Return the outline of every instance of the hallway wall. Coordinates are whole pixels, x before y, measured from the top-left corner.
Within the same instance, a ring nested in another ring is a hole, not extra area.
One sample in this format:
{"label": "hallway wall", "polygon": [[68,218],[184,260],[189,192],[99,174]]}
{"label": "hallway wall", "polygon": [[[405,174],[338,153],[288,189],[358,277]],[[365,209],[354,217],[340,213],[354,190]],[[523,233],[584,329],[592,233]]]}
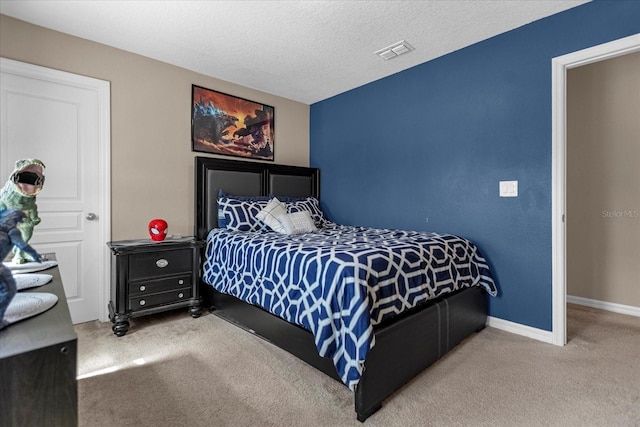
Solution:
{"label": "hallway wall", "polygon": [[640,210],[640,169],[637,165],[640,160],[640,51],[624,56],[571,69],[567,76],[567,295],[630,306],[640,307]]}

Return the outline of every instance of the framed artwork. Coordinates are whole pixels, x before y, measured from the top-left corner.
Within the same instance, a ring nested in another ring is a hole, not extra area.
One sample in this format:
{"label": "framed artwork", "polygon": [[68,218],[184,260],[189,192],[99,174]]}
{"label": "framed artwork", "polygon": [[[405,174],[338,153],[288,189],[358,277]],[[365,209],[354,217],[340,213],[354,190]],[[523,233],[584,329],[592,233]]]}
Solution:
{"label": "framed artwork", "polygon": [[192,114],[191,118],[192,132],[192,151],[274,161],[274,107],[205,88],[192,84]]}

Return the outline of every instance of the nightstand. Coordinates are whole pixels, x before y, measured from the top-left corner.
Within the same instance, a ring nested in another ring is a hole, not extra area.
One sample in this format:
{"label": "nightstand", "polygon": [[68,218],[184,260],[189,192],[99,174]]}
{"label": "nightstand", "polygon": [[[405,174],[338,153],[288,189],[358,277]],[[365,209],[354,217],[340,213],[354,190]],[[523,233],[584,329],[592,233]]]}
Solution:
{"label": "nightstand", "polygon": [[111,273],[112,271],[111,298],[108,308],[114,334],[119,337],[127,333],[130,325],[128,319],[189,306],[189,314],[196,319],[201,313],[201,299],[199,293],[199,254],[203,243],[191,237],[167,239],[163,241],[141,240],[116,241],[106,243],[112,252]]}

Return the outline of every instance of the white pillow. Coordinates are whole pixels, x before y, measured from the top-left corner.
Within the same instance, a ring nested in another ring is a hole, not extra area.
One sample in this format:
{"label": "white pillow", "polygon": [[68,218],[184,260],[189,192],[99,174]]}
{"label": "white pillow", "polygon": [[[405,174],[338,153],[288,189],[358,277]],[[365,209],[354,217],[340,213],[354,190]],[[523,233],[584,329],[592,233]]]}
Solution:
{"label": "white pillow", "polygon": [[287,234],[299,234],[318,231],[309,211],[300,211],[298,212],[292,213],[279,216],[278,218],[283,227],[284,231],[283,232]]}
{"label": "white pillow", "polygon": [[283,233],[284,229],[279,219],[279,217],[287,214],[286,206],[274,197],[268,203],[260,212],[256,215],[257,219],[261,221],[268,226],[273,230],[277,232]]}

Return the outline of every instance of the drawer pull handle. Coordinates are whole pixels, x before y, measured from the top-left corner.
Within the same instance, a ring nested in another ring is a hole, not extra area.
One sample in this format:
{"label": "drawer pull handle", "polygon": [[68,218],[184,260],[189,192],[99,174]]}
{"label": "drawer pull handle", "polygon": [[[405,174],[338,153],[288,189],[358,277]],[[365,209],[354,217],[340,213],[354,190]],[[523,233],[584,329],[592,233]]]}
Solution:
{"label": "drawer pull handle", "polygon": [[182,292],[178,294],[179,299],[180,298],[183,298],[184,294]]}
{"label": "drawer pull handle", "polygon": [[140,292],[141,291],[145,291],[146,290],[146,286],[143,285],[139,287]]}
{"label": "drawer pull handle", "polygon": [[184,280],[182,279],[181,278],[178,282],[178,284],[182,285],[183,283],[184,285]]}
{"label": "drawer pull handle", "polygon": [[142,306],[144,306],[146,303],[146,301],[144,300],[140,300],[139,304]]}
{"label": "drawer pull handle", "polygon": [[159,259],[156,262],[157,267],[162,268],[168,266],[169,262],[165,259],[161,259],[163,258]]}

